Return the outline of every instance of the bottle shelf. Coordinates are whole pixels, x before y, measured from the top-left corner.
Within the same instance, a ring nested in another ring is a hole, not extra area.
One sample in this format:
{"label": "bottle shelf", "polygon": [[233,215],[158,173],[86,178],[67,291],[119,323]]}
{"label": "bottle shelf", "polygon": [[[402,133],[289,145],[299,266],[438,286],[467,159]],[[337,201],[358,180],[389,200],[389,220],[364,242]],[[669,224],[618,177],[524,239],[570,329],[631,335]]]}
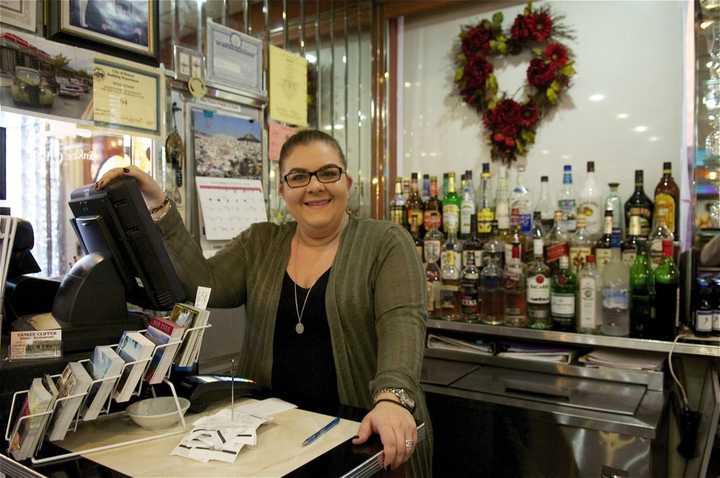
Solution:
{"label": "bottle shelf", "polygon": [[468,332],[486,335],[516,339],[531,340],[596,347],[667,353],[671,351],[675,354],[712,357],[720,359],[720,337],[713,337],[703,338],[690,335],[683,335],[677,343],[666,341],[574,333],[545,330],[499,326],[433,319],[427,319],[427,329],[460,332]]}

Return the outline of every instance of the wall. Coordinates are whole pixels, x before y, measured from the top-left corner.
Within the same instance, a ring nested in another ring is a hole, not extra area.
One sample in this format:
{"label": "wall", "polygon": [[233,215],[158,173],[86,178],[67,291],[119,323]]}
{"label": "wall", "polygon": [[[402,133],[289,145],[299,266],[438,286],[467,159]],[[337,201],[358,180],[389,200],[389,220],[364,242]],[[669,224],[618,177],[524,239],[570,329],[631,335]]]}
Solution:
{"label": "wall", "polygon": [[[683,1],[587,2],[537,2],[535,6],[549,4],[555,13],[565,15],[565,24],[575,30],[576,40],[565,43],[575,52],[577,75],[570,91],[557,110],[540,123],[536,143],[528,153],[525,181],[533,196],[539,191],[539,175],[549,174],[551,189],[558,190],[562,180],[562,164],[572,164],[577,191],[585,178],[585,161],[595,160],[598,179],[605,189],[608,181],[619,181],[621,197],[627,198],[633,189],[633,169],[645,169],[645,192],[651,196],[662,172],[662,161],[672,161],[674,177],[680,185],[682,159],[683,75],[683,28],[686,6]],[[473,169],[478,175],[481,162],[490,161],[489,147],[485,144],[485,133],[479,116],[452,94],[454,66],[450,52],[462,25],[474,24],[500,10],[505,18],[503,25],[507,29],[525,5],[518,2],[488,2],[425,17],[405,19],[402,37],[400,92],[400,106],[398,175],[408,175],[412,171],[441,175],[443,171]],[[494,62],[500,88],[512,95],[524,81],[529,54],[519,62]],[[604,95],[601,101],[590,101],[591,95]],[[514,98],[523,98],[520,91]]]}

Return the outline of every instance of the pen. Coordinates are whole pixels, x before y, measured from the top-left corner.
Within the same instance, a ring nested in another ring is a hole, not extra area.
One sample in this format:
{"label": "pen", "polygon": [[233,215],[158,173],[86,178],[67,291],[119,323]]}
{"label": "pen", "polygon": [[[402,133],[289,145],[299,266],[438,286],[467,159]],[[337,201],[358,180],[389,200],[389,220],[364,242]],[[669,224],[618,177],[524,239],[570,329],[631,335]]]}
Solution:
{"label": "pen", "polygon": [[337,417],[332,420],[326,425],[303,441],[302,446],[306,446],[312,443],[318,439],[322,435],[330,430],[338,424],[341,418]]}

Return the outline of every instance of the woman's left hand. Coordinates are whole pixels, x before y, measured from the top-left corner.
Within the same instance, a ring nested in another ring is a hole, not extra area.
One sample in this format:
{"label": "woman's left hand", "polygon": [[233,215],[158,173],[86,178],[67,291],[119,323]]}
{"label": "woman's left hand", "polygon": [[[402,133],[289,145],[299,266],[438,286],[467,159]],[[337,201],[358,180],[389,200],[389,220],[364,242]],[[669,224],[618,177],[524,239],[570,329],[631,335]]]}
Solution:
{"label": "woman's left hand", "polygon": [[357,438],[353,440],[353,444],[358,445],[364,443],[374,433],[379,434],[384,448],[384,460],[385,466],[395,470],[409,459],[413,452],[417,441],[417,431],[414,418],[410,412],[399,404],[384,402],[379,403],[365,416],[360,425]]}

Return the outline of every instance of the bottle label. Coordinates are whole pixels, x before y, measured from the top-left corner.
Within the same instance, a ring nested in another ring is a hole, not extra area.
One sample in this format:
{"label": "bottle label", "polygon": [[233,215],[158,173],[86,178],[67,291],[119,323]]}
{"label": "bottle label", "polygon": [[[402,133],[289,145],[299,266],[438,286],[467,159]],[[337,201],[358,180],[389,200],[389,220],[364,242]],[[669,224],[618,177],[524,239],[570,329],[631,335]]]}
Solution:
{"label": "bottle label", "polygon": [[589,234],[594,235],[601,233],[602,220],[601,211],[598,204],[591,202],[585,202],[579,206],[579,214],[583,215],[585,219],[586,229]]}
{"label": "bottle label", "polygon": [[390,218],[391,222],[396,223],[394,224],[404,225],[404,213],[403,209],[399,208],[395,208],[390,210]]}
{"label": "bottle label", "polygon": [[627,289],[623,289],[607,287],[608,288],[603,288],[603,309],[611,309],[615,311],[619,311],[628,310],[629,306],[629,294]]}
{"label": "bottle label", "polygon": [[521,232],[526,234],[530,232],[532,228],[532,216],[529,214],[522,214],[522,213],[518,215],[518,223]]}
{"label": "bottle label", "polygon": [[440,286],[440,301],[439,301],[441,309],[456,309],[459,305],[459,286],[444,284]]}
{"label": "bottle label", "polygon": [[546,257],[546,262],[549,264],[558,261],[560,257],[568,255],[569,251],[568,244],[565,242],[548,245],[545,253]]}
{"label": "bottle label", "polygon": [[410,209],[407,214],[408,218],[408,223],[410,226],[412,231],[418,231],[423,223],[424,219],[424,212],[420,209]]}
{"label": "bottle label", "polygon": [[715,310],[713,316],[713,331],[717,333],[720,333],[720,310]]}
{"label": "bottle label", "polygon": [[490,234],[492,230],[492,222],[494,219],[494,214],[491,208],[482,208],[477,214],[477,225],[479,234]]}
{"label": "bottle label", "polygon": [[714,312],[710,311],[696,310],[695,331],[698,332],[705,333],[712,332],[713,328],[713,313]]}
{"label": "bottle label", "polygon": [[584,246],[570,246],[570,270],[575,273],[583,268],[585,264],[587,256],[591,255],[592,251],[590,247]]}
{"label": "bottle label", "polygon": [[428,210],[424,212],[423,220],[424,228],[428,231],[435,227],[439,230],[442,224],[442,217],[439,211],[433,210]]}
{"label": "bottle label", "polygon": [[604,248],[597,248],[595,252],[596,258],[596,263],[599,271],[603,270],[605,265],[611,261],[612,255],[612,249]]}
{"label": "bottle label", "polygon": [[567,232],[574,232],[576,228],[576,203],[575,199],[562,199],[558,201],[558,205],[559,209],[563,212],[563,230]]}
{"label": "bottle label", "polygon": [[542,305],[550,303],[550,278],[542,274],[538,274],[527,279],[527,302],[531,304]]}
{"label": "bottle label", "polygon": [[663,256],[662,245],[662,240],[658,239],[651,240],[649,253],[650,259],[650,265],[653,270],[657,268],[662,260]]}
{"label": "bottle label", "polygon": [[[512,244],[505,243],[504,248],[504,259],[506,264],[512,262],[513,258],[512,257],[512,248],[513,248]],[[523,252],[522,243],[520,246],[520,257],[522,257]]]}
{"label": "bottle label", "polygon": [[473,255],[474,263],[479,269],[482,264],[482,250],[462,250],[462,261],[463,265],[467,265],[469,263],[468,256],[472,254]]}
{"label": "bottle label", "polygon": [[581,329],[593,330],[598,326],[596,313],[597,309],[597,279],[589,277],[580,278],[580,295],[579,320]]}
{"label": "bottle label", "polygon": [[551,312],[553,316],[564,318],[573,318],[575,315],[575,294],[559,293],[553,293],[551,296]]}
{"label": "bottle label", "polygon": [[447,232],[457,232],[459,225],[459,209],[457,205],[453,204],[448,204],[443,206],[443,215],[444,225]]}
{"label": "bottle label", "polygon": [[456,280],[460,278],[461,268],[461,256],[458,252],[450,250],[442,251],[441,258],[441,270],[443,279],[450,280]]}
{"label": "bottle label", "polygon": [[439,240],[432,240],[428,239],[424,241],[424,253],[426,262],[436,262],[440,259],[441,251],[441,244]]}
{"label": "bottle label", "polygon": [[622,261],[629,266],[631,266],[635,260],[637,254],[635,250],[628,250],[622,252]]}
{"label": "bottle label", "polygon": [[426,307],[428,312],[433,312],[440,303],[440,289],[441,283],[437,280],[433,281],[426,281]]}
{"label": "bottle label", "polygon": [[659,225],[661,220],[664,220],[666,226],[674,235],[675,231],[675,213],[676,207],[675,200],[671,195],[664,193],[656,194],[655,201],[655,207],[654,216],[656,225]]}
{"label": "bottle label", "polygon": [[639,216],[640,222],[640,236],[647,238],[649,236],[651,227],[651,215],[650,210],[646,208],[636,207],[631,207],[629,216]]}

